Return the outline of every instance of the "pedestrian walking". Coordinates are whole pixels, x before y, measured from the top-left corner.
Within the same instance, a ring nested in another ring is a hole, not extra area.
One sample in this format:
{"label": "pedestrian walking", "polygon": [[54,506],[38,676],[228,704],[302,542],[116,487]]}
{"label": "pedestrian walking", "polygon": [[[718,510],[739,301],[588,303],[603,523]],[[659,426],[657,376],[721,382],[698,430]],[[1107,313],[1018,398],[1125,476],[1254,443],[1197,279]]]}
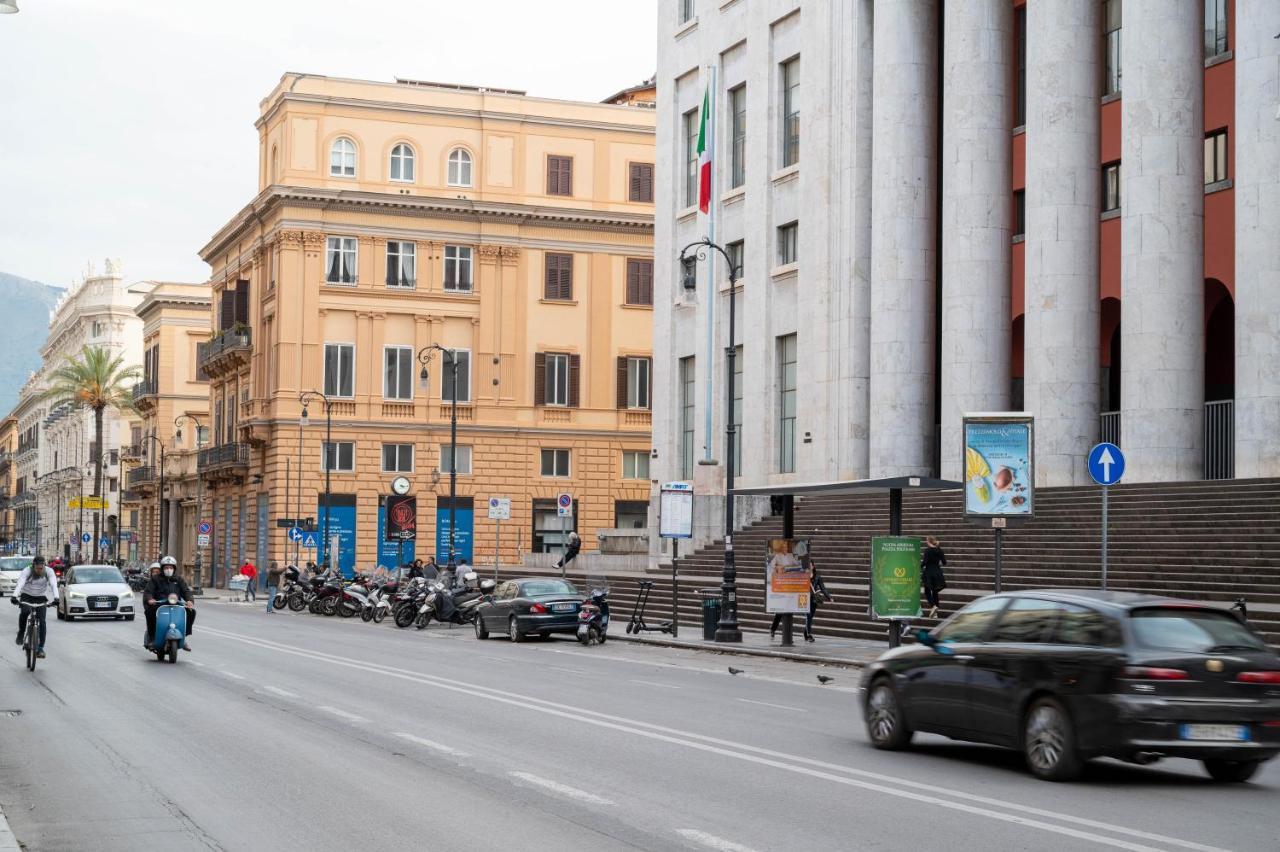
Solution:
{"label": "pedestrian walking", "polygon": [[239,573],[246,577],[246,584],[244,594],[244,601],[247,602],[251,601],[256,602],[256,591],[257,569],[247,557],[243,565],[242,565]]}
{"label": "pedestrian walking", "polygon": [[581,547],[581,539],[575,530],[569,533],[566,551],[562,557],[556,564],[556,568],[564,568],[570,562],[574,560],[580,551]]}
{"label": "pedestrian walking", "polygon": [[274,610],[274,599],[285,572],[284,568],[280,567],[278,561],[272,560],[270,564],[267,576],[266,585],[267,599],[266,612],[271,614]]}
{"label": "pedestrian walking", "polygon": [[926,536],[926,547],[921,557],[923,591],[927,602],[929,606],[928,617],[937,617],[940,600],[940,592],[946,588],[946,580],[943,568],[947,563],[947,558],[937,539],[933,536]]}

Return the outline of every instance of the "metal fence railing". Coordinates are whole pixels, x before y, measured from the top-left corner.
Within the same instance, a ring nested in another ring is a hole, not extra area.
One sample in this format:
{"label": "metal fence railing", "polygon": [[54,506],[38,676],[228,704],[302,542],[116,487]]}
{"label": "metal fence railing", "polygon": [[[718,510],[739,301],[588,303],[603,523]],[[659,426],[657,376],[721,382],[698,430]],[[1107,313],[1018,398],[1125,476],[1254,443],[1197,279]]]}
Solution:
{"label": "metal fence railing", "polygon": [[1228,400],[1205,402],[1204,439],[1204,478],[1208,480],[1229,479],[1234,478],[1234,400]]}
{"label": "metal fence railing", "polygon": [[1117,411],[1100,413],[1100,441],[1120,446],[1121,430],[1121,412]]}

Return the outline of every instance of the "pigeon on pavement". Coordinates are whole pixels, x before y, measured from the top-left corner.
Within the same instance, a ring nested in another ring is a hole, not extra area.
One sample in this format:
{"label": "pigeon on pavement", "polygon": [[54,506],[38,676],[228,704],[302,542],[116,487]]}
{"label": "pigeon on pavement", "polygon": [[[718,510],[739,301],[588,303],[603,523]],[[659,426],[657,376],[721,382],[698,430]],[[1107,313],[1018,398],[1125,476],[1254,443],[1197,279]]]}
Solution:
{"label": "pigeon on pavement", "polygon": [[832,682],[835,678],[828,676],[819,674],[816,679],[822,684],[826,684]]}
{"label": "pigeon on pavement", "polygon": [[744,670],[734,668],[730,666],[728,670],[731,675],[737,675],[743,673]]}

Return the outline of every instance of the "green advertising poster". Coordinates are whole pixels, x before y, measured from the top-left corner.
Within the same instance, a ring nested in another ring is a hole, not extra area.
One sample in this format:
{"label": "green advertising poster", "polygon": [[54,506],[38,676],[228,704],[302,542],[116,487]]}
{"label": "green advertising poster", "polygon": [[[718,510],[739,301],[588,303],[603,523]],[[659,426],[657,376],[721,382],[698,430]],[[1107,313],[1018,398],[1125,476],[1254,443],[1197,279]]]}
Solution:
{"label": "green advertising poster", "polygon": [[910,537],[873,537],[871,560],[872,616],[880,618],[911,618],[920,616],[921,581],[920,574],[921,544],[919,539]]}

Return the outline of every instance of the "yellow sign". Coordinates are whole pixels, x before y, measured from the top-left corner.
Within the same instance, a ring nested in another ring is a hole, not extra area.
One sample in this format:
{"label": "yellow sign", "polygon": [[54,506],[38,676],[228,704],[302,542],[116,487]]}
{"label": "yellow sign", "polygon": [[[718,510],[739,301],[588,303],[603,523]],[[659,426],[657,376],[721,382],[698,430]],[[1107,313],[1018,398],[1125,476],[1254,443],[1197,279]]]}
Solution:
{"label": "yellow sign", "polygon": [[83,498],[78,497],[74,497],[69,500],[67,504],[69,509],[103,510],[108,508],[107,500],[101,497],[92,496],[88,496]]}

